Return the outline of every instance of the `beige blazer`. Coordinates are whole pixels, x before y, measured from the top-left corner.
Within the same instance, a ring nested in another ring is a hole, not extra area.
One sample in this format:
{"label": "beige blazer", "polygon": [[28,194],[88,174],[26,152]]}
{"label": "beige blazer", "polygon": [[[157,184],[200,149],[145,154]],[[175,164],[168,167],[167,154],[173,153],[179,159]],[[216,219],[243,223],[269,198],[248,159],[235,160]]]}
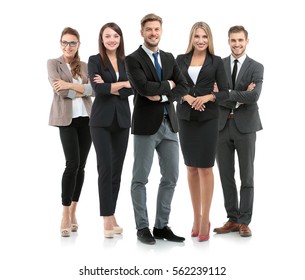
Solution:
{"label": "beige blazer", "polygon": [[[56,126],[68,126],[72,121],[72,101],[73,95],[71,90],[63,90],[57,93],[54,89],[53,91],[53,100],[50,112],[49,119],[49,125]],[[69,82],[73,82],[71,73],[66,64],[64,60],[63,56],[56,59],[49,59],[47,62],[48,77],[51,87],[55,81],[59,79]],[[90,117],[92,103],[91,96],[93,92],[90,84],[88,84],[88,71],[86,62],[81,62],[82,82],[83,84],[87,84],[85,91],[86,96],[82,97],[85,106],[88,114]]]}

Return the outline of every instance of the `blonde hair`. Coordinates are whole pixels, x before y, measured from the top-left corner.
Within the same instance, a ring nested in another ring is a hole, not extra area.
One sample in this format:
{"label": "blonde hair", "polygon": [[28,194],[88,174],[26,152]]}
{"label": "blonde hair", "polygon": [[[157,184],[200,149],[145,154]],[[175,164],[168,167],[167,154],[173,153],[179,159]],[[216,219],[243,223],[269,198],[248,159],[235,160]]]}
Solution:
{"label": "blonde hair", "polygon": [[193,49],[193,41],[195,34],[196,30],[199,28],[203,29],[206,33],[208,38],[208,49],[207,49],[210,54],[214,54],[214,51],[213,38],[211,30],[208,24],[204,22],[197,22],[192,26],[189,37],[189,43],[186,52],[187,53],[191,52]]}

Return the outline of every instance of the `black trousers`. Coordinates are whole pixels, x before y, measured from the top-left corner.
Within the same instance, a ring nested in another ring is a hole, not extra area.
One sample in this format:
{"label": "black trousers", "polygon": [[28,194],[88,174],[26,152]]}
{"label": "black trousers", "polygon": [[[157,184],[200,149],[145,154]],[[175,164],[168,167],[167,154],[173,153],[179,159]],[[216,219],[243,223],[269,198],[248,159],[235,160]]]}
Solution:
{"label": "black trousers", "polygon": [[116,205],[120,187],[122,170],[127,148],[129,136],[129,128],[120,128],[116,119],[110,127],[90,127],[93,143],[96,151],[98,176],[98,183],[100,206],[100,216],[110,216],[115,213]]}
{"label": "black trousers", "polygon": [[66,206],[70,206],[72,201],[78,201],[80,196],[84,180],[85,171],[84,170],[88,154],[89,153],[92,141],[91,138],[89,124],[89,117],[80,117],[72,119],[72,123],[68,126],[63,126],[59,127],[60,137],[66,161],[66,167],[63,174],[62,179],[62,205]]}
{"label": "black trousers", "polygon": [[[230,119],[227,123],[224,129],[219,133],[219,137],[216,158],[223,190],[225,207],[229,220],[237,223],[250,224],[252,216],[254,195],[254,164],[255,152],[256,132],[245,134],[240,133],[237,128],[234,119]],[[240,181],[241,183],[239,197],[238,194],[235,178],[235,151],[237,154],[239,169]]]}

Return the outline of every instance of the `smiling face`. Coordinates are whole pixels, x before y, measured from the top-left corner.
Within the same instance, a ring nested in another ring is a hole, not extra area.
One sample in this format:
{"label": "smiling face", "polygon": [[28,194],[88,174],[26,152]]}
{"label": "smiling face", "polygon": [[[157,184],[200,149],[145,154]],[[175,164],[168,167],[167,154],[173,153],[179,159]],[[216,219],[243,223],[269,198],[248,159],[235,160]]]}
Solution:
{"label": "smiling face", "polygon": [[111,28],[107,27],[103,32],[102,36],[102,40],[106,51],[111,52],[116,51],[120,44],[120,40],[121,38],[119,34]]}
{"label": "smiling face", "polygon": [[238,58],[245,54],[247,43],[248,45],[248,40],[244,32],[239,32],[235,33],[231,33],[228,40],[229,45],[232,53],[235,58]]}
{"label": "smiling face", "polygon": [[77,37],[75,35],[69,34],[64,34],[61,39],[61,48],[63,53],[64,59],[68,64],[75,56],[75,55],[79,48],[80,44]]}
{"label": "smiling face", "polygon": [[208,49],[209,43],[208,36],[205,31],[201,28],[197,28],[194,33],[192,43],[193,47],[195,51],[206,51],[207,47]]}
{"label": "smiling face", "polygon": [[156,51],[161,38],[162,32],[162,27],[160,22],[156,20],[157,21],[147,21],[141,30],[141,35],[144,39],[144,42],[145,46],[153,51]]}

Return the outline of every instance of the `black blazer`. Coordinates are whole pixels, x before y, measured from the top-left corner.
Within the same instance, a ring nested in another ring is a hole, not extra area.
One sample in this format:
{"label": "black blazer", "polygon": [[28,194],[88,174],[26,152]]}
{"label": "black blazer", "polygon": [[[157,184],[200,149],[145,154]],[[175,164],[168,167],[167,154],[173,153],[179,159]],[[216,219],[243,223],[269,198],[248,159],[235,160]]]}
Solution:
{"label": "black blazer", "polygon": [[[169,53],[160,50],[160,57],[162,65],[162,71],[163,79],[160,83],[155,68],[150,58],[140,45],[136,51],[126,57],[126,64],[127,74],[135,93],[134,100],[134,107],[132,121],[132,133],[139,135],[151,135],[157,132],[162,122],[164,105],[163,102],[151,101],[144,96],[165,95],[168,97],[167,107],[172,128],[174,132],[178,132],[178,123],[174,105],[173,104],[174,101],[179,101],[188,91],[188,87],[186,81],[177,64],[173,55]],[[171,90],[168,80],[175,81],[176,87]]]}
{"label": "black blazer", "polygon": [[[238,129],[242,133],[252,133],[261,130],[262,126],[257,102],[259,99],[261,93],[263,80],[264,68],[262,64],[252,59],[247,56],[237,76],[235,86],[235,90],[230,90],[229,99],[223,102],[220,102],[219,111],[220,109],[219,124],[219,128],[220,132],[224,128],[227,121],[228,114],[234,109],[234,120]],[[231,74],[230,56],[223,59],[229,83],[229,87],[232,88],[232,82],[230,78]],[[247,91],[247,87],[252,81],[256,84],[255,88],[251,91]],[[235,110],[236,102],[243,103]]]}
{"label": "black blazer", "polygon": [[194,96],[202,96],[210,94],[213,90],[215,81],[218,84],[219,92],[215,93],[216,98],[216,102],[209,102],[205,104],[206,107],[204,111],[199,111],[192,109],[190,105],[186,102],[180,102],[177,106],[177,114],[179,119],[187,120],[191,120],[202,121],[218,117],[218,101],[227,99],[229,96],[229,91],[227,78],[222,59],[218,56],[207,54],[206,58],[198,76],[197,80],[195,85],[188,73],[188,69],[190,65],[193,53],[192,51],[186,54],[178,55],[177,62],[187,81],[190,88],[188,94]]}
{"label": "black blazer", "polygon": [[[108,58],[108,61],[109,69],[104,69],[100,54],[89,56],[88,67],[88,71],[92,87],[95,92],[95,99],[93,103],[92,108],[89,125],[97,127],[108,127],[112,124],[115,113],[117,118],[119,126],[122,128],[129,128],[131,125],[131,115],[128,97],[133,94],[133,90],[130,88],[123,88],[119,90],[120,95],[114,95],[110,93],[111,87],[111,83],[128,80],[124,66],[122,61],[118,58],[119,78],[117,81],[116,74]],[[105,83],[95,83],[93,80],[95,74],[99,74]]]}

